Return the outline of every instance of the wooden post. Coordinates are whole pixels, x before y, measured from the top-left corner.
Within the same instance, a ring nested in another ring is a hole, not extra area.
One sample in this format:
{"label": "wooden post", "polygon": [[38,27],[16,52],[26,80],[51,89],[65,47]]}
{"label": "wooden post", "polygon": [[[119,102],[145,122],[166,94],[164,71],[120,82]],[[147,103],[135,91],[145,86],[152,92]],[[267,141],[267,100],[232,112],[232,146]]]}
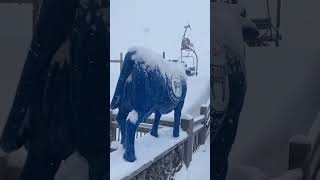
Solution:
{"label": "wooden post", "polygon": [[188,138],[184,145],[184,161],[187,167],[189,166],[192,159],[193,149],[193,133],[194,119],[193,117],[190,119],[181,119],[181,128],[188,133]]}
{"label": "wooden post", "polygon": [[110,112],[110,147],[111,145],[111,141],[115,141],[116,139],[116,127],[114,127],[112,122],[115,121],[114,117],[111,111]]}
{"label": "wooden post", "polygon": [[309,175],[309,168],[307,165],[309,157],[310,157],[312,148],[311,143],[304,135],[297,135],[293,137],[292,137],[289,144],[289,170],[293,169],[302,168],[304,172],[304,176],[303,180],[307,180],[307,178]]}
{"label": "wooden post", "polygon": [[121,51],[120,56],[120,72],[123,64],[123,53]]}
{"label": "wooden post", "polygon": [[[205,122],[206,124],[206,121],[203,122],[204,127],[200,132],[199,134],[200,138],[200,143],[199,141],[200,145],[206,144],[205,143],[206,133],[207,131],[206,126]],[[207,107],[203,105],[201,105],[200,110],[200,115],[204,115],[206,119],[207,117],[206,118],[207,111]]]}
{"label": "wooden post", "polygon": [[165,52],[163,52],[162,55],[163,59],[165,59]]}

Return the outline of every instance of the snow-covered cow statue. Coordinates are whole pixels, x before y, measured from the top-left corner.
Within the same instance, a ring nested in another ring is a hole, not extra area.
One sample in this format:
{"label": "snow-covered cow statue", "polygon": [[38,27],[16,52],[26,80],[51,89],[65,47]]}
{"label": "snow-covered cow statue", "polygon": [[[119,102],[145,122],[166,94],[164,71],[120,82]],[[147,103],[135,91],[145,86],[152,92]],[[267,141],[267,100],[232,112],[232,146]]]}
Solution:
{"label": "snow-covered cow statue", "polygon": [[165,60],[159,55],[143,47],[135,47],[128,50],[126,55],[123,64],[114,95],[111,104],[111,109],[119,109],[117,117],[117,121],[120,127],[121,135],[122,136],[121,143],[125,148],[125,152],[123,156],[125,160],[132,162],[136,160],[134,145],[135,135],[137,129],[140,123],[150,116],[153,113],[155,113],[154,123],[150,134],[153,136],[158,137],[158,127],[160,118],[162,114],[166,114],[174,110],[174,119],[173,136],[178,138],[179,134],[181,111],[183,107],[187,89],[187,82],[186,78],[189,73],[181,62],[170,62]]}
{"label": "snow-covered cow statue", "polygon": [[253,22],[247,18],[244,9],[237,5],[220,3],[211,3],[211,19],[212,31],[211,42],[213,45],[213,52],[211,60],[212,75],[211,79],[212,83],[211,93],[213,98],[211,105],[213,114],[211,115],[214,122],[212,126],[211,134],[213,154],[211,155],[213,160],[212,162],[213,172],[211,172],[211,178],[218,180],[225,180],[228,172],[228,160],[230,152],[236,136],[239,118],[243,105],[246,92],[246,82],[245,57],[245,40],[250,40],[256,38],[260,33]]}

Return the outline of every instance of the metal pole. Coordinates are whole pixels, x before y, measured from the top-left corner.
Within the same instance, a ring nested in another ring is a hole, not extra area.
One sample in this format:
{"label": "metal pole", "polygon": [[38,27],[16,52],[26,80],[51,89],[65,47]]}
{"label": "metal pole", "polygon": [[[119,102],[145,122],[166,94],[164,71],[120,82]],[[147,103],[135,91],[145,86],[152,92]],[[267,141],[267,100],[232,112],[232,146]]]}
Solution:
{"label": "metal pole", "polygon": [[267,9],[268,19],[269,25],[268,23],[271,39],[273,37],[272,30],[272,25],[270,11],[270,5],[269,0],[267,0]]}
{"label": "metal pole", "polygon": [[123,64],[123,53],[121,51],[120,56],[120,72]]}

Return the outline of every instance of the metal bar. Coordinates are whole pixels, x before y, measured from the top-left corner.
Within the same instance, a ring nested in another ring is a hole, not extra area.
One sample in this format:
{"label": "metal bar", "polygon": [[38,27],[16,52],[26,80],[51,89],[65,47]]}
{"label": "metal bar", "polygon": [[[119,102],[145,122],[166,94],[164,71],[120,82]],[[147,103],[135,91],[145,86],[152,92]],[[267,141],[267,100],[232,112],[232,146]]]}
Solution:
{"label": "metal bar", "polygon": [[120,60],[110,60],[111,63],[120,63],[122,61]]}

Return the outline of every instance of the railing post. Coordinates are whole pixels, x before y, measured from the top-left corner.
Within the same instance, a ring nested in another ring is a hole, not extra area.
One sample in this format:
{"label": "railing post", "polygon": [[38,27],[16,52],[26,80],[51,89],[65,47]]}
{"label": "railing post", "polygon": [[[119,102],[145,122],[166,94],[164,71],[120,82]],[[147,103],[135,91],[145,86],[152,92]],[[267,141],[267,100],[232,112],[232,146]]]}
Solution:
{"label": "railing post", "polygon": [[184,145],[184,161],[187,167],[189,166],[192,159],[193,149],[193,135],[194,117],[186,119],[181,119],[181,128],[185,131],[187,132],[188,136],[187,140]]}
{"label": "railing post", "polygon": [[302,168],[304,173],[303,174],[303,180],[308,180],[309,174],[309,168],[307,165],[309,157],[310,157],[312,148],[311,143],[304,135],[296,135],[290,139],[289,148],[289,170],[293,169]]}
{"label": "railing post", "polygon": [[123,64],[123,53],[121,51],[120,56],[120,72]]}
{"label": "railing post", "polygon": [[114,117],[111,111],[110,112],[110,145],[111,147],[111,142],[116,140],[116,128],[114,127],[112,122],[114,121]]}
{"label": "railing post", "polygon": [[206,115],[207,109],[208,108],[204,105],[201,105],[200,108],[200,115]]}
{"label": "railing post", "polygon": [[[200,132],[199,134],[200,138],[200,143],[199,141],[200,145],[201,145],[205,144],[206,132],[207,132],[205,122],[206,124],[205,120],[203,124],[204,126],[204,127]],[[207,107],[203,105],[201,105],[200,108],[200,115],[204,115],[206,117],[204,118],[208,118],[206,116],[207,112],[206,114],[207,110]]]}

